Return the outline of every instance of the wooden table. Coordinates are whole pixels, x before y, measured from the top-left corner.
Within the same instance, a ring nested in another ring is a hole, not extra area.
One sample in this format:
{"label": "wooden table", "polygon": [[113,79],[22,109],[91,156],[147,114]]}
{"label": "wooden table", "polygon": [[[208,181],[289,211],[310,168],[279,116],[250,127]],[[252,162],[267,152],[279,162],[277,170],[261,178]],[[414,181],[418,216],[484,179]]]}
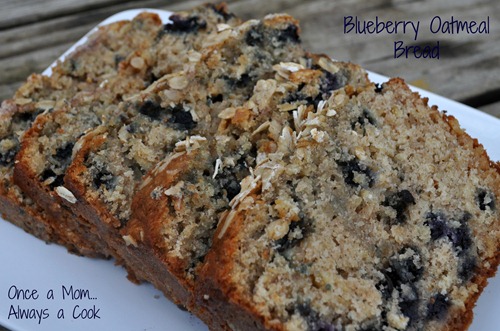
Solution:
{"label": "wooden table", "polygon": [[[325,53],[337,59],[356,62],[370,70],[389,76],[399,76],[411,83],[446,97],[472,106],[500,118],[500,0],[424,0],[420,1],[404,0],[342,0],[338,1],[326,0],[236,0],[228,1],[230,10],[244,18],[257,18],[272,12],[286,12],[301,20],[303,44],[311,51]],[[204,1],[155,0],[133,1],[103,0],[78,1],[74,0],[0,0],[0,100],[7,99],[30,73],[42,71],[68,47],[99,22],[112,14],[126,9],[144,7],[178,10],[191,7]],[[413,33],[395,35],[386,33],[359,35],[352,32],[344,34],[344,17],[357,16],[360,20],[401,21],[420,21],[421,27],[417,41],[413,41]],[[480,22],[490,16],[490,34],[432,34],[427,27],[434,16],[438,16],[443,20],[449,20],[452,15],[457,19]],[[433,45],[436,41],[440,41],[440,59],[394,58],[394,43],[401,39],[405,45]]]}
{"label": "wooden table", "polygon": [[[372,71],[389,76],[399,76],[411,83],[441,95],[467,104],[500,118],[500,1],[496,0],[373,0],[369,1],[363,0],[236,0],[228,1],[230,10],[244,18],[258,18],[273,12],[286,12],[301,20],[303,44],[311,51],[327,54],[337,59],[353,61]],[[204,1],[156,0],[133,1],[105,0],[43,0],[0,0],[0,100],[8,99],[31,72],[41,72],[72,44],[104,18],[125,9],[149,7],[175,11],[191,7]],[[378,17],[379,21],[420,21],[421,29],[418,39],[414,41],[411,31],[396,35],[387,33],[356,35],[352,32],[344,34],[344,17],[356,16],[362,21],[374,20]],[[480,22],[489,18],[490,29],[488,34],[452,34],[442,33],[432,34],[427,27],[435,16],[448,21],[453,14],[456,19]],[[406,45],[432,45],[440,41],[440,59],[394,58],[394,42],[400,40]]]}

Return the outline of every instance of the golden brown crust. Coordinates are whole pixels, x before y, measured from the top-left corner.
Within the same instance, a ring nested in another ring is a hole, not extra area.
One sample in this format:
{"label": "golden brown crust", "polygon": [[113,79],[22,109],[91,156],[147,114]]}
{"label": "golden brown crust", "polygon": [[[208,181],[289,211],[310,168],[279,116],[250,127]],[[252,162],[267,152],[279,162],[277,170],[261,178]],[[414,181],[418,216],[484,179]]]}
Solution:
{"label": "golden brown crust", "polygon": [[[241,223],[245,221],[243,214],[237,213],[231,220],[231,226],[224,231],[223,238],[220,236],[223,226],[218,227],[214,236],[214,240],[210,250],[206,257],[203,265],[200,269],[199,274],[201,281],[197,282],[196,293],[196,301],[198,305],[204,307],[212,315],[212,321],[208,325],[210,329],[217,330],[220,325],[228,324],[232,330],[283,330],[282,325],[276,324],[271,326],[256,310],[249,297],[241,295],[242,291],[238,283],[232,274],[233,270],[230,266],[236,259],[236,255],[241,248],[239,245],[240,237],[243,233],[240,229]],[[265,204],[265,201],[259,201],[257,195],[251,195],[250,198],[257,199],[254,204]],[[228,221],[227,214],[219,220],[221,225]]]}
{"label": "golden brown crust", "polygon": [[37,210],[32,210],[27,207],[23,208],[16,199],[11,197],[4,192],[0,192],[0,209],[2,212],[2,218],[21,228],[31,234],[46,242],[60,242],[60,239],[52,233],[52,230],[48,223]]}
{"label": "golden brown crust", "polygon": [[[186,262],[173,256],[166,256],[162,234],[163,223],[169,222],[169,212],[170,198],[161,192],[157,198],[150,197],[149,194],[143,195],[138,190],[137,198],[133,200],[133,215],[126,228],[121,231],[123,238],[122,245],[126,243],[130,252],[128,258],[132,257],[139,261],[148,261],[148,263],[143,263],[139,269],[133,265],[132,270],[143,269],[151,276],[147,279],[154,282],[157,287],[176,303],[185,306],[192,302],[192,282],[184,278]],[[176,173],[156,178],[143,188],[149,192],[150,186],[160,186],[166,188],[170,187],[180,173]],[[189,169],[188,165],[191,158],[185,154],[171,160],[167,168],[178,169]],[[137,259],[138,255],[143,258]]]}

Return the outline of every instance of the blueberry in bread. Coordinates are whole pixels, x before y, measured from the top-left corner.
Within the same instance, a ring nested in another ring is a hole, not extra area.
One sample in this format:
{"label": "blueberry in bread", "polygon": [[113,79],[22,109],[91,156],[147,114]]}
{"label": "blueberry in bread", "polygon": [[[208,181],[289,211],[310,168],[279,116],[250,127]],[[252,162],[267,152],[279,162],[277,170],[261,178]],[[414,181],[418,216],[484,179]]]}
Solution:
{"label": "blueberry in bread", "polygon": [[494,274],[499,263],[500,227],[497,203],[500,192],[500,177],[498,165],[491,162],[482,146],[463,131],[453,117],[444,115],[414,93],[400,79],[392,79],[378,90],[374,87],[336,90],[324,105],[298,114],[298,122],[286,137],[278,142],[277,150],[262,157],[250,177],[243,181],[241,192],[231,203],[232,208],[221,221],[197,279],[198,304],[208,310],[214,321],[213,328],[224,323],[239,330],[466,330],[472,319],[472,309],[488,278]]}
{"label": "blueberry in bread", "polygon": [[216,4],[210,4],[208,3],[194,8],[190,10],[175,13],[169,17],[170,22],[167,22],[159,32],[153,55],[149,60],[151,63],[150,73],[152,82],[167,74],[180,71],[189,67],[189,63],[197,61],[204,49],[220,42],[230,30],[225,33],[219,33],[224,30],[241,24],[242,20],[229,11],[224,3]]}
{"label": "blueberry in bread", "polygon": [[237,107],[225,108],[214,121],[219,125],[213,125],[196,136],[188,136],[184,141],[177,143],[174,151],[150,171],[134,196],[131,219],[122,231],[123,238],[129,246],[127,253],[138,261],[132,268],[146,271],[150,281],[170,297],[182,297],[188,308],[208,322],[212,319],[193,301],[195,284],[198,278],[197,272],[210,248],[219,217],[230,210],[230,202],[241,194],[245,183],[240,182],[251,173],[261,156],[275,151],[284,129],[295,123],[296,117],[292,109],[314,108],[325,101],[333,91],[347,85],[362,86],[367,84],[366,73],[360,68],[351,64],[334,62],[325,57],[309,55],[296,63],[289,62],[276,64],[273,78],[258,80],[247,102]]}

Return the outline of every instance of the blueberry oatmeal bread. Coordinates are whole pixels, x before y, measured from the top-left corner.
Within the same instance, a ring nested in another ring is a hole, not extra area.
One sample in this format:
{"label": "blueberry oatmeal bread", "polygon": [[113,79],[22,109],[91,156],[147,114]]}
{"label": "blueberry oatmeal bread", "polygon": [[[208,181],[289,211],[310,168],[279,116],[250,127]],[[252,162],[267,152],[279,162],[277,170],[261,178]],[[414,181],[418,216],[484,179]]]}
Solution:
{"label": "blueberry oatmeal bread", "polygon": [[471,321],[474,303],[499,263],[500,230],[498,208],[500,166],[491,162],[480,144],[463,132],[454,118],[443,115],[396,78],[381,86],[370,84],[362,68],[308,53],[301,46],[297,21],[287,15],[272,15],[243,23],[221,5],[206,5],[170,16],[170,22],[163,25],[155,15],[143,14],[129,22],[119,22],[100,29],[85,45],[53,68],[51,77],[33,75],[11,100],[3,102],[0,112],[0,208],[9,220],[46,241],[60,243],[77,253],[92,256],[112,256],[126,267],[132,280],[148,280],[179,306],[187,308],[214,330],[466,330]]}
{"label": "blueberry oatmeal bread", "polygon": [[[45,208],[54,219],[58,219],[62,209],[67,208],[59,202],[60,198],[72,199],[71,193],[64,187],[64,176],[67,168],[72,160],[73,149],[82,135],[99,125],[106,123],[112,118],[125,117],[124,109],[118,107],[119,102],[136,94],[149,85],[159,71],[156,67],[161,66],[161,72],[165,73],[181,69],[196,56],[192,54],[203,48],[206,41],[211,39],[206,36],[217,30],[217,25],[222,24],[228,26],[239,22],[233,15],[227,14],[224,6],[207,6],[198,7],[188,12],[179,13],[171,16],[172,22],[164,25],[156,14],[143,13],[134,18],[119,35],[111,36],[120,39],[119,47],[109,47],[106,60],[113,61],[114,67],[108,68],[104,74],[100,76],[101,84],[95,84],[95,88],[79,92],[66,104],[56,110],[39,115],[33,125],[24,135],[15,168],[14,179],[23,191]],[[67,216],[56,222],[65,224],[70,227],[78,228],[79,224],[83,224],[81,236],[85,237],[89,227],[95,232],[91,224],[75,215],[71,217]],[[87,71],[100,70],[90,66]],[[83,66],[73,61],[78,68]]]}
{"label": "blueberry oatmeal bread", "polygon": [[[67,108],[74,98],[88,96],[111,74],[116,72],[118,64],[116,55],[131,51],[123,41],[125,36],[133,31],[151,29],[150,23],[148,27],[137,20],[135,22],[125,21],[117,22],[101,28],[90,36],[85,44],[79,47],[71,54],[51,68],[50,76],[34,74],[21,86],[12,99],[3,101],[1,109],[0,147],[2,184],[1,195],[2,213],[5,219],[9,220],[35,235],[49,241],[65,245],[73,252],[88,255],[101,255],[106,245],[101,241],[85,226],[75,223],[68,225],[64,221],[71,218],[71,212],[60,207],[56,215],[45,215],[45,211],[32,200],[13,183],[13,173],[16,157],[21,147],[21,141],[39,114],[49,115],[57,109]],[[149,19],[156,24],[162,23],[157,19]]]}
{"label": "blueberry oatmeal bread", "polygon": [[444,115],[410,90],[401,80],[393,79],[381,87],[373,86],[363,89],[346,88],[338,90],[321,106],[298,113],[296,126],[277,143],[276,151],[261,157],[251,176],[242,182],[241,193],[231,201],[232,208],[219,223],[210,249],[197,279],[198,304],[203,305],[213,317],[213,329],[226,322],[233,330],[466,330],[472,319],[472,309],[488,278],[494,274],[499,263],[500,223],[497,203],[500,192],[499,165],[491,163],[482,146],[463,131],[453,117]]}
{"label": "blueberry oatmeal bread", "polygon": [[[75,200],[71,207],[87,219],[96,224],[106,241],[112,244],[121,260],[126,253],[126,247],[119,232],[120,228],[128,222],[131,212],[130,204],[137,185],[141,183],[143,176],[175,148],[176,144],[190,136],[195,136],[215,130],[219,122],[213,120],[225,109],[242,105],[249,97],[257,80],[274,75],[272,66],[278,63],[304,57],[304,52],[299,42],[297,21],[286,15],[267,16],[263,21],[253,20],[233,28],[226,26],[218,32],[224,36],[220,42],[207,48],[203,53],[200,61],[187,70],[165,75],[134,98],[124,102],[119,106],[126,109],[130,117],[98,128],[84,137],[65,178],[65,187],[74,194]],[[141,276],[144,270],[139,268],[132,270],[128,269],[132,277],[149,279],[147,275]]]}
{"label": "blueberry oatmeal bread", "polygon": [[149,280],[170,297],[182,298],[190,310],[195,312],[203,319],[209,321],[212,317],[193,302],[193,293],[197,276],[197,271],[210,247],[211,242],[219,217],[230,209],[230,202],[241,193],[241,181],[250,174],[261,156],[275,151],[278,142],[289,125],[293,125],[295,116],[291,109],[316,107],[329,97],[332,91],[348,84],[359,86],[366,85],[366,73],[360,68],[351,64],[334,62],[323,56],[315,56],[302,59],[297,63],[281,63],[274,66],[275,77],[257,82],[249,100],[240,106],[227,108],[218,114],[216,131],[204,132],[203,136],[191,136],[176,145],[174,152],[169,155],[149,173],[134,197],[131,220],[122,231],[123,238],[129,246],[128,253],[137,257],[142,263],[134,265],[133,269],[140,268],[148,272]]}

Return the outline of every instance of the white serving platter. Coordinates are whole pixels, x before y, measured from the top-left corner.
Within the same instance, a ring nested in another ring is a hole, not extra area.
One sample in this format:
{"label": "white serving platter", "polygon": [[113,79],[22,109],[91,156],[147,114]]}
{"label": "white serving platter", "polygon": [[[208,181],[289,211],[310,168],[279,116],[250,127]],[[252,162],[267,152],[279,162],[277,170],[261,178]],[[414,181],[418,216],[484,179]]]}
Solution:
{"label": "white serving platter", "polygon": [[[110,330],[133,331],[196,331],[207,330],[206,326],[195,317],[181,310],[164,298],[161,293],[148,284],[136,285],[126,280],[126,272],[111,261],[105,261],[80,257],[69,254],[63,247],[46,244],[7,222],[0,220],[0,324],[14,331],[85,331],[89,330],[102,331]],[[477,138],[484,145],[492,160],[500,161],[500,120],[472,108],[426,91],[415,88],[421,95],[429,98],[429,103],[434,105],[456,117],[470,135]],[[499,330],[500,316],[498,309],[500,305],[500,278],[498,274],[485,289],[474,310],[475,317],[469,331]],[[165,23],[171,12],[149,9],[138,9],[121,12],[106,19],[100,25],[126,19],[131,19],[141,11],[157,12]],[[31,312],[32,318],[15,318],[19,308]],[[371,72],[369,77],[375,82],[384,83],[388,78]],[[67,51],[61,58],[68,54],[85,41],[85,36]],[[62,309],[65,318],[57,317]],[[49,67],[43,74],[51,74]],[[38,296],[33,294],[33,290],[37,291]],[[22,299],[23,294],[30,298]]]}

